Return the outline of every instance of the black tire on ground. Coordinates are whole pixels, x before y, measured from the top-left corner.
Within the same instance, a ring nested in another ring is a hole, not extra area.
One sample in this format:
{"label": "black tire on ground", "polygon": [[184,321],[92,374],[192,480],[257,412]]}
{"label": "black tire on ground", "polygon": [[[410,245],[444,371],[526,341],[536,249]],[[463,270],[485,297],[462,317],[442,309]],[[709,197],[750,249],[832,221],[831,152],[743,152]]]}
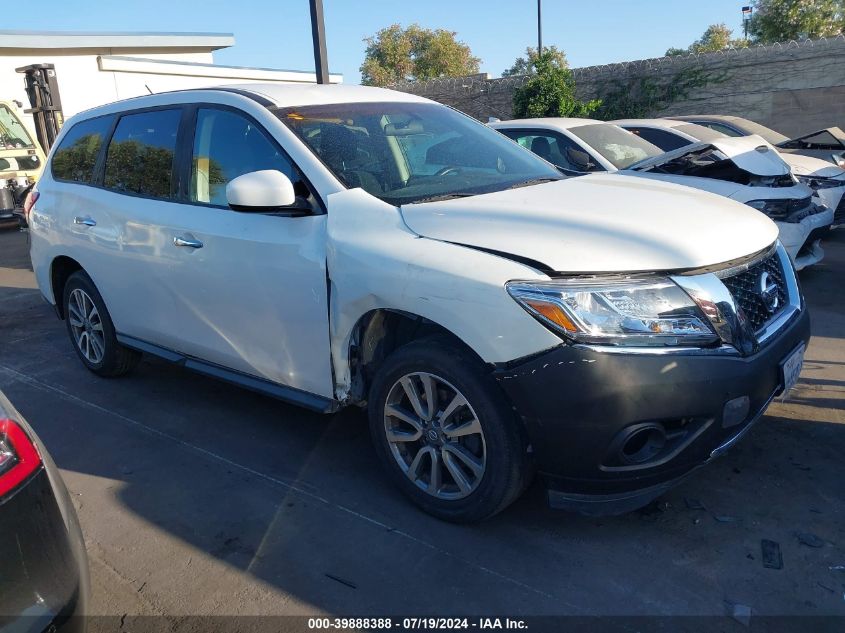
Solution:
{"label": "black tire on ground", "polygon": [[[118,343],[112,321],[104,302],[96,287],[88,275],[82,271],[77,271],[68,278],[64,288],[63,299],[63,312],[69,337],[75,351],[82,362],[91,372],[103,377],[117,377],[129,373],[138,363],[141,357],[141,353],[123,346]],[[71,295],[75,289],[80,289],[92,300],[99,314],[102,327],[104,349],[101,360],[95,363],[86,358],[77,342],[71,323],[69,308]]]}
{"label": "black tire on ground", "polygon": [[[516,500],[528,486],[533,470],[528,453],[528,441],[523,427],[487,368],[481,361],[443,336],[433,336],[407,344],[390,355],[376,373],[370,390],[368,404],[369,425],[376,451],[389,477],[410,500],[429,514],[446,521],[461,523],[477,522],[493,516]],[[400,378],[415,372],[427,372],[445,380],[465,397],[474,411],[482,429],[486,448],[486,466],[478,486],[464,498],[444,500],[430,494],[414,483],[400,466],[390,447],[385,426],[384,410],[392,387]]]}

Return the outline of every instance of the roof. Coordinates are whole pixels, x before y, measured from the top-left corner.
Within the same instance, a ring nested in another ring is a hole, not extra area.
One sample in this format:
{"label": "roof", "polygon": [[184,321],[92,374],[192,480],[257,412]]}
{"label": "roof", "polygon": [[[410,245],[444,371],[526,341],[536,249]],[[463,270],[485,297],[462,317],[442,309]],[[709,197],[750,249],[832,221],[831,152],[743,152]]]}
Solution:
{"label": "roof", "polygon": [[622,126],[636,126],[662,128],[673,128],[688,124],[688,121],[682,121],[658,118],[644,119],[625,119],[610,121],[611,123]]}
{"label": "roof", "polygon": [[284,84],[278,83],[269,84],[251,83],[245,84],[226,85],[225,88],[233,88],[251,92],[265,97],[279,106],[299,106],[344,103],[367,102],[418,102],[425,103],[430,101],[420,96],[388,89],[367,86],[335,84],[293,83]]}
{"label": "roof", "polygon": [[593,124],[603,123],[603,121],[593,119],[581,118],[550,117],[542,118],[516,119],[488,124],[495,129],[520,128],[547,128],[563,130]]}
{"label": "roof", "polygon": [[0,49],[8,48],[31,49],[128,48],[183,48],[215,50],[235,45],[234,35],[230,33],[186,32],[128,32],[50,31],[12,30],[0,30]]}

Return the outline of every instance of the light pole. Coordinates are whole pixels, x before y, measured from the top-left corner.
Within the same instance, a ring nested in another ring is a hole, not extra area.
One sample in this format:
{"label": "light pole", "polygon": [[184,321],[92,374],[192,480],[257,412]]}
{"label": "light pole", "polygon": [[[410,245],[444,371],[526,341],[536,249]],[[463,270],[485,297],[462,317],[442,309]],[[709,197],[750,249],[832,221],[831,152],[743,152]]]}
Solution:
{"label": "light pole", "polygon": [[316,78],[318,84],[329,84],[329,77],[327,61],[327,54],[323,13],[322,0],[310,0],[310,5],[313,45],[315,62]]}
{"label": "light pole", "polygon": [[537,53],[538,57],[541,55],[542,51],[542,0],[537,0],[537,19],[538,41]]}

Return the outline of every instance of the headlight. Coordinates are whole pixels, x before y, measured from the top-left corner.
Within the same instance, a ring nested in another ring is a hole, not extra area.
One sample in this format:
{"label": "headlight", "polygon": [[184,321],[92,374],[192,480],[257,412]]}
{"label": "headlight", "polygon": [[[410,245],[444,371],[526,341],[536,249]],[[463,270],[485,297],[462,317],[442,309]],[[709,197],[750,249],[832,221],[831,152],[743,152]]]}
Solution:
{"label": "headlight", "polygon": [[506,286],[508,292],[520,305],[547,327],[577,342],[598,344],[636,346],[697,346],[715,343],[719,339],[705,317],[688,294],[668,278],[641,279],[591,278],[556,280],[545,282],[510,281]]}
{"label": "headlight", "polygon": [[796,222],[810,214],[812,201],[810,197],[797,199],[765,199],[748,201],[746,204],[762,212],[772,219],[779,221]]}
{"label": "headlight", "polygon": [[808,176],[797,176],[798,181],[808,186],[815,190],[839,187],[845,186],[845,181],[832,178]]}

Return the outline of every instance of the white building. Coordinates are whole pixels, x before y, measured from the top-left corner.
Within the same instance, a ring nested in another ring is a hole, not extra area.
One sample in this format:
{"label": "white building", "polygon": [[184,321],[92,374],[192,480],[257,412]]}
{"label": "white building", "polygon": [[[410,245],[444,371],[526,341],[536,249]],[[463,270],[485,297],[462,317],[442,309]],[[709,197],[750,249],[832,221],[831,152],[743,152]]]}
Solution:
{"label": "white building", "polygon": [[[316,82],[315,72],[215,65],[213,59],[214,51],[235,45],[233,34],[208,33],[57,32],[0,31],[0,100],[17,100],[30,108],[24,85],[24,76],[16,72],[16,68],[39,63],[55,64],[63,112],[66,119],[80,111],[110,102],[153,92],[253,81],[270,82]],[[332,83],[342,83],[342,75],[334,74],[329,76]]]}

